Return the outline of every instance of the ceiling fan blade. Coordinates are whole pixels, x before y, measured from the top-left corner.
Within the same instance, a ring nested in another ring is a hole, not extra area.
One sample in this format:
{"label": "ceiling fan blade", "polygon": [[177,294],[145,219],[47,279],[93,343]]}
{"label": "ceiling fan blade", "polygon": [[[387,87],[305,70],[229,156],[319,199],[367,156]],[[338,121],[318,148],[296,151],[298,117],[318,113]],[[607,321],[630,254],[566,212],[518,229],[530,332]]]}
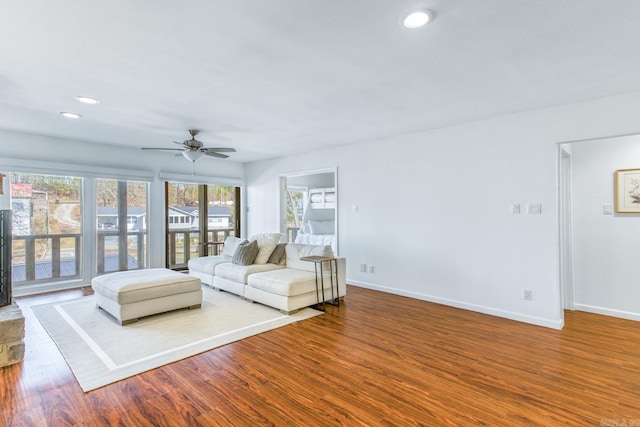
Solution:
{"label": "ceiling fan blade", "polygon": [[215,147],[217,148],[205,148],[203,149],[215,152],[235,152],[237,151],[233,148],[221,148]]}
{"label": "ceiling fan blade", "polygon": [[228,152],[237,152],[234,148],[227,147],[209,148],[203,147],[203,143],[195,139],[195,137],[199,132],[196,130],[188,130],[192,138],[190,140],[186,140],[182,142],[176,141],[172,141],[182,148],[154,148],[140,147],[144,150],[169,151],[179,152],[174,156],[180,156],[182,155],[189,160],[194,162],[203,154],[212,157],[223,159],[230,157],[227,155],[221,153]]}
{"label": "ceiling fan blade", "polygon": [[228,158],[229,156],[222,154],[214,152],[208,151],[202,151],[205,155],[220,158]]}

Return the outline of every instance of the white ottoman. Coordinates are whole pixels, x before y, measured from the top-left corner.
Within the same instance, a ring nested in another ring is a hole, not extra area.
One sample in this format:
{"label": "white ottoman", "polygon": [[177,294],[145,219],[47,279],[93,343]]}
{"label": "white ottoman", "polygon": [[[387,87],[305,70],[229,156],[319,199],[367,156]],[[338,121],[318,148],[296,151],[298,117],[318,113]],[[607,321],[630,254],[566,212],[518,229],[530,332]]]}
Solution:
{"label": "white ottoman", "polygon": [[95,294],[95,302],[97,307],[101,308],[113,316],[123,325],[135,322],[142,317],[183,308],[200,308],[202,301],[202,293],[200,279],[163,268],[126,271],[111,273],[93,278],[91,284]]}

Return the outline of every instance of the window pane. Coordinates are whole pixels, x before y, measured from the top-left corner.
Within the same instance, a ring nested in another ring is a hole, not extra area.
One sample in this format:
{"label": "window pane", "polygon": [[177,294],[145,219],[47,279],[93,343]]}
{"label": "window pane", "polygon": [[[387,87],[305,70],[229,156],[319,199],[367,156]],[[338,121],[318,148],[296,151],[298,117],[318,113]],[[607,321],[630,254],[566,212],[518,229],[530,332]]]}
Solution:
{"label": "window pane", "polygon": [[[230,186],[195,184],[176,182],[167,182],[167,207],[168,223],[167,238],[167,264],[169,268],[178,269],[186,268],[189,259],[206,254],[216,254],[219,249],[219,245],[201,245],[205,239],[207,243],[216,242],[223,242],[228,235],[235,236],[237,233],[235,228],[236,218],[236,187]],[[201,233],[206,233],[206,239],[201,238]]]}
{"label": "window pane", "polygon": [[81,179],[76,177],[42,175],[18,173],[10,173],[11,208],[12,212],[12,273],[13,287],[34,283],[76,278],[80,277],[80,239],[82,231],[81,222]]}
{"label": "window pane", "polygon": [[285,191],[286,201],[286,209],[287,242],[294,242],[300,230],[302,222],[304,210],[304,202],[306,198],[306,191],[290,187]]}
{"label": "window pane", "polygon": [[121,181],[106,179],[96,179],[97,265],[98,274],[109,272],[145,268],[147,255],[147,204],[148,184],[144,182],[128,181]]}
{"label": "window pane", "polygon": [[128,232],[127,247],[129,259],[129,269],[141,269],[146,267],[147,249],[147,238],[148,234],[147,229],[148,184],[144,182],[127,181],[127,212]]}
{"label": "window pane", "polygon": [[199,256],[199,218],[198,185],[194,184],[177,182],[167,182],[168,196],[168,204],[169,226],[167,238],[168,252],[168,264],[170,268],[183,268],[187,266],[188,259]]}
{"label": "window pane", "polygon": [[224,241],[227,236],[235,236],[235,218],[236,214],[235,207],[236,203],[235,198],[235,186],[207,185],[208,214],[209,236],[209,241]]}

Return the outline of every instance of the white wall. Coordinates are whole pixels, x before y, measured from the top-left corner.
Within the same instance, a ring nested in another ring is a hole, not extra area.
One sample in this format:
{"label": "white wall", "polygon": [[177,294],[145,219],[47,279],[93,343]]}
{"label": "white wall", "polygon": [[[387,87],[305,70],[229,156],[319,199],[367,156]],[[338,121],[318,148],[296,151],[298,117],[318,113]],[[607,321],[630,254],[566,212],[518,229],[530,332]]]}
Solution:
{"label": "white wall", "polygon": [[572,152],[572,178],[574,250],[574,282],[576,309],[638,320],[640,320],[640,286],[638,286],[638,271],[640,256],[640,214],[623,214],[607,215],[603,214],[603,204],[614,205],[614,174],[616,169],[640,168],[640,136],[627,137],[571,144]]}
{"label": "white wall", "polygon": [[310,173],[310,174],[298,176],[291,177],[287,177],[287,185],[290,186],[306,187],[311,188],[331,188],[335,186],[335,178],[334,173]]}
{"label": "white wall", "polygon": [[[250,211],[247,216],[248,234],[278,229],[278,175],[304,170],[338,167],[339,253],[347,258],[348,283],[479,311],[541,325],[559,328],[563,322],[558,282],[557,143],[594,137],[635,133],[640,129],[633,111],[640,107],[640,94],[636,93],[578,104],[516,114],[484,121],[267,161],[248,163],[245,172]],[[542,215],[525,214],[527,203],[542,203]],[[375,273],[361,273],[358,266],[363,263],[375,266]],[[522,203],[523,214],[511,215],[511,203]],[[533,290],[533,301],[523,301],[522,289]],[[389,216],[396,218],[395,226],[389,227]],[[358,213],[352,211],[353,203],[358,205]]]}

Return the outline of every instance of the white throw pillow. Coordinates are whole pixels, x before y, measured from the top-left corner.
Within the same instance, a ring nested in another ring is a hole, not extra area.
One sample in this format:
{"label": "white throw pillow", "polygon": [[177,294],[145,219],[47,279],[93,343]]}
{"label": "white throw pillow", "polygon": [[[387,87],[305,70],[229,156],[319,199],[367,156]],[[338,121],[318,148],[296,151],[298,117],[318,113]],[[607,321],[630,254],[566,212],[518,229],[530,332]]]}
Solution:
{"label": "white throw pillow", "polygon": [[334,234],[334,221],[309,221],[310,230],[312,235],[319,235]]}
{"label": "white throw pillow", "polygon": [[255,235],[250,238],[250,240],[256,240],[258,245],[259,250],[255,260],[253,264],[266,264],[268,260],[276,246],[280,241],[284,234],[278,233],[261,233]]}
{"label": "white throw pillow", "polygon": [[226,256],[233,257],[234,254],[238,245],[244,240],[240,238],[232,236],[228,236],[225,240],[223,247],[222,254]]}

